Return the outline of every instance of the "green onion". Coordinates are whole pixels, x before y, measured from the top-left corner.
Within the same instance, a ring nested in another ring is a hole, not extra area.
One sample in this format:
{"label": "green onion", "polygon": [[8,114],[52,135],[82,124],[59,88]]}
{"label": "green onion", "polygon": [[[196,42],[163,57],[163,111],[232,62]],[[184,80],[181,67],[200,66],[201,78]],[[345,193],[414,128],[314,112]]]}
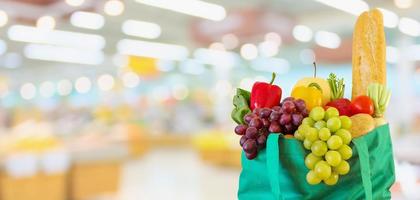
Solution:
{"label": "green onion", "polygon": [[343,78],[339,79],[337,79],[336,75],[332,73],[330,73],[329,77],[327,80],[329,84],[331,91],[331,101],[337,99],[343,98],[344,94],[345,84],[344,85],[344,80]]}
{"label": "green onion", "polygon": [[388,106],[390,99],[391,93],[390,89],[386,88],[385,86],[377,83],[371,83],[368,87],[367,95],[371,98],[374,103],[374,108],[375,112],[374,113],[374,117],[383,117],[384,114]]}

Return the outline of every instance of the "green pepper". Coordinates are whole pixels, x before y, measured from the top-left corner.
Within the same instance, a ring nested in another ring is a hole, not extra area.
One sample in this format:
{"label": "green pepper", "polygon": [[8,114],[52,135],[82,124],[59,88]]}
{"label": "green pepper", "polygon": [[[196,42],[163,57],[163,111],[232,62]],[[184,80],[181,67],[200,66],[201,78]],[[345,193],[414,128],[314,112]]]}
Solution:
{"label": "green pepper", "polygon": [[245,124],[244,119],[243,119],[245,115],[251,112],[249,105],[250,92],[247,91],[239,88],[238,87],[236,95],[233,98],[233,102],[234,108],[232,111],[231,116],[234,121],[239,124]]}

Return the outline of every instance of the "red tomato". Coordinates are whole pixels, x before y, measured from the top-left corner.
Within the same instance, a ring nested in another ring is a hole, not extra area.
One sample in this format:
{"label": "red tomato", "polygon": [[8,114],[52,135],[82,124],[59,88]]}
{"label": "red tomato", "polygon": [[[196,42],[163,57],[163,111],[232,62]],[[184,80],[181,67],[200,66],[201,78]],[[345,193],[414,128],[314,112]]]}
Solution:
{"label": "red tomato", "polygon": [[371,98],[365,95],[361,95],[352,100],[350,108],[353,115],[356,114],[363,113],[371,115],[374,113],[374,104]]}

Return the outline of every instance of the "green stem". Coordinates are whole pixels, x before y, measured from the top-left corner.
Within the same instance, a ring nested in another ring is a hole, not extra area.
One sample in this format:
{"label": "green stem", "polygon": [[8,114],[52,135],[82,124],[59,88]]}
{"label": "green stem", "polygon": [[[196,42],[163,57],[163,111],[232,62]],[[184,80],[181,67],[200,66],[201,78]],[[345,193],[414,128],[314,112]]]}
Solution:
{"label": "green stem", "polygon": [[312,82],[314,83],[310,83],[307,87],[314,87],[321,91],[322,92],[323,92],[322,89],[318,83]]}
{"label": "green stem", "polygon": [[274,84],[273,83],[276,77],[276,75],[273,71],[272,76],[272,78],[270,82],[270,84]]}
{"label": "green stem", "polygon": [[316,62],[313,62],[314,70],[314,78],[316,78],[317,67],[316,66]]}

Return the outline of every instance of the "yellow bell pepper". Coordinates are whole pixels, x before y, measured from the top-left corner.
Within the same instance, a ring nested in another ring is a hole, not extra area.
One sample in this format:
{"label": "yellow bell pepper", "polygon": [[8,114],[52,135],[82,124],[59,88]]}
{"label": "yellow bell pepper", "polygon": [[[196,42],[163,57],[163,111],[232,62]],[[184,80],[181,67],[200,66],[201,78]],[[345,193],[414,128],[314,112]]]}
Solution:
{"label": "yellow bell pepper", "polygon": [[323,96],[322,93],[317,87],[313,86],[307,86],[309,87],[302,86],[298,86],[293,89],[291,96],[295,98],[296,99],[301,99],[305,101],[308,111],[313,110],[311,109],[318,106],[322,106],[322,101]]}

